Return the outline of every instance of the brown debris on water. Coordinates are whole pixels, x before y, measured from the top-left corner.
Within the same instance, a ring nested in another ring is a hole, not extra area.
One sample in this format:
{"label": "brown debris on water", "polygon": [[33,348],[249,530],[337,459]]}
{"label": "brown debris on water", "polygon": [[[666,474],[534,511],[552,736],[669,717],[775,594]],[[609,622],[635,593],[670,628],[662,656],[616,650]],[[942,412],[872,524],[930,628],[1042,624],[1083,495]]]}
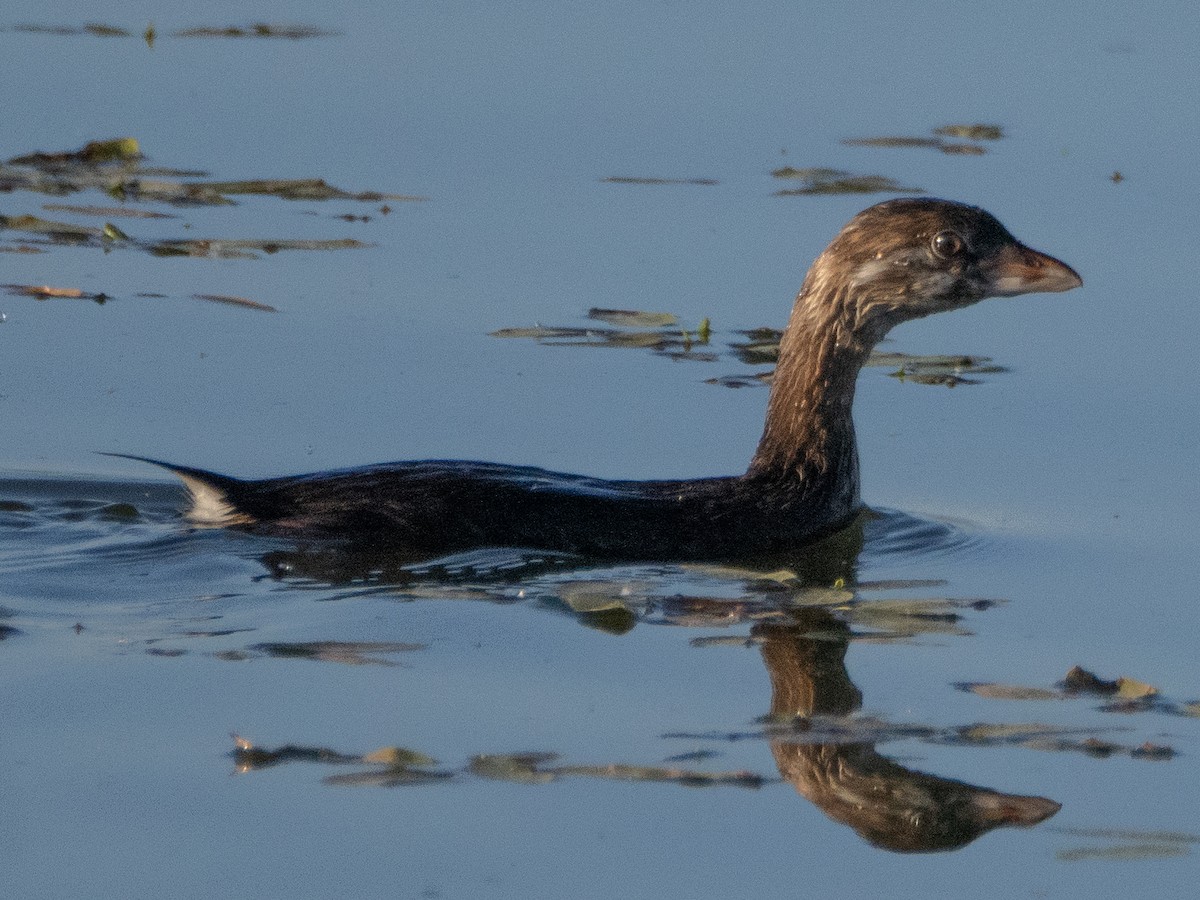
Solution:
{"label": "brown debris on water", "polygon": [[605,322],[609,324],[624,328],[643,328],[647,329],[660,328],[678,325],[678,319],[674,314],[668,313],[596,308],[590,308],[587,313],[587,318]]}
{"label": "brown debris on water", "polygon": [[148,210],[133,209],[126,207],[108,207],[49,203],[43,204],[42,208],[48,211],[68,212],[86,216],[109,218],[165,219],[178,217],[172,214]]}
{"label": "brown debris on water", "polygon": [[718,180],[710,178],[672,178],[625,176],[610,176],[600,179],[602,183],[630,185],[647,185],[651,186],[666,185],[686,185],[711,186],[719,184]]}
{"label": "brown debris on water", "polygon": [[252,652],[264,654],[271,657],[287,659],[298,659],[354,665],[365,665],[396,666],[400,663],[380,657],[380,654],[390,654],[420,651],[426,649],[426,645],[421,644],[379,641],[351,642],[325,640],[302,642],[263,642],[250,645],[247,649]]}
{"label": "brown debris on water", "polygon": [[776,196],[892,193],[924,193],[923,189],[904,185],[889,177],[878,175],[860,175],[837,169],[818,167],[797,168],[789,166],[774,170],[771,174],[775,178],[800,181],[801,187],[782,189],[775,192]]}
{"label": "brown debris on water", "polygon": [[1060,685],[1067,694],[1077,694],[1084,693],[1115,698],[1121,700],[1141,700],[1153,697],[1158,694],[1157,688],[1144,682],[1122,676],[1113,681],[1107,681],[1100,678],[1094,673],[1076,665],[1066,674]]}
{"label": "brown debris on water", "polygon": [[232,196],[249,195],[272,196],[287,200],[371,202],[420,202],[429,199],[424,196],[373,191],[350,191],[331,185],[321,178],[296,178],[201,181],[186,179],[208,179],[208,173],[196,170],[147,166],[136,137],[91,141],[78,150],[55,152],[40,151],[15,157],[0,165],[0,190],[9,191],[23,190],[60,196],[86,190],[99,190],[123,202],[156,202],[182,206],[216,206],[233,204]]}
{"label": "brown debris on water", "polygon": [[14,166],[26,166],[42,169],[56,170],[68,166],[77,164],[96,166],[104,164],[132,162],[142,159],[139,142],[131,136],[112,139],[91,141],[77,151],[49,152],[40,151],[9,159],[8,164]]}
{"label": "brown debris on water", "polygon": [[[987,153],[986,147],[977,142],[999,140],[1004,136],[1001,126],[978,124],[968,125],[945,125],[932,130],[933,137],[923,136],[882,136],[847,138],[842,141],[843,145],[882,148],[909,148],[936,149],[945,154],[978,156]],[[946,138],[958,139],[947,142]]]}
{"label": "brown debris on water", "polygon": [[32,297],[37,300],[60,299],[81,299],[103,304],[112,298],[103,293],[89,293],[76,288],[59,288],[46,285],[32,285],[6,284],[0,286],[10,295]]}
{"label": "brown debris on water", "polygon": [[277,308],[266,304],[243,297],[214,294],[196,294],[192,296],[196,299],[270,312],[278,312]]}
{"label": "brown debris on water", "polygon": [[943,136],[968,140],[982,140],[993,141],[1002,139],[1004,135],[1002,126],[996,125],[975,123],[977,124],[951,124],[938,127],[934,129],[934,133]]}
{"label": "brown debris on water", "polygon": [[226,38],[243,39],[247,38],[301,40],[337,36],[341,33],[305,24],[287,24],[258,22],[247,25],[209,26],[192,27],[175,31],[172,36],[182,38]]}
{"label": "brown debris on water", "polygon": [[751,771],[712,772],[682,768],[618,763],[594,765],[546,765],[559,759],[556,753],[540,752],[497,754],[479,754],[471,757],[466,767],[460,770],[432,769],[438,762],[424,753],[399,746],[386,747],[364,754],[346,753],[324,747],[289,744],[273,749],[258,747],[243,737],[233,733],[235,770],[239,774],[287,763],[302,762],[330,765],[360,765],[368,768],[354,773],[326,776],[323,783],[333,786],[391,787],[453,780],[464,775],[528,785],[544,784],[565,777],[586,777],[619,781],[671,783],[694,787],[711,786],[760,787],[769,780]]}
{"label": "brown debris on water", "polygon": [[79,36],[86,35],[102,37],[127,37],[132,36],[132,32],[118,26],[114,26],[102,23],[88,23],[82,26],[33,24],[20,24],[4,27],[0,27],[0,31],[57,36]]}
{"label": "brown debris on water", "polygon": [[1056,859],[1066,862],[1097,860],[1128,861],[1168,858],[1190,854],[1192,846],[1200,844],[1200,836],[1186,832],[1107,828],[1052,827],[1048,830],[1073,837],[1106,842],[1059,850],[1056,854]]}

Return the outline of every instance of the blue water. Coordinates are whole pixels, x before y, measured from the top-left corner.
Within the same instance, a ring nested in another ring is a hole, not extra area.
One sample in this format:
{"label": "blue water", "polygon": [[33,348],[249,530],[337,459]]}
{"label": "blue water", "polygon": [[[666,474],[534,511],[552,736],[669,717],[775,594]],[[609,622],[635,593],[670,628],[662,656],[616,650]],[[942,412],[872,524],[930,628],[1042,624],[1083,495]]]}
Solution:
{"label": "blue water", "polygon": [[[1176,713],[1200,696],[1194,641],[1200,389],[1195,360],[1197,71],[1192,61],[1200,23],[1183,3],[1101,11],[1085,6],[678,5],[325,7],[307,2],[244,5],[9,3],[0,24],[123,25],[135,37],[55,36],[0,29],[6,120],[0,158],[131,134],[156,166],[207,170],[214,178],[321,177],[342,188],[429,197],[389,204],[240,197],[237,207],[155,208],[178,219],[112,221],[137,238],[357,238],[372,248],[233,260],[158,258],[130,249],[54,247],[39,255],[0,253],[4,282],[106,292],[108,304],[0,295],[0,612],[3,734],[6,888],[15,896],[84,896],[723,897],[786,891],[855,896],[1183,895],[1196,878],[1196,720]],[[779,597],[746,575],[657,566],[519,572],[507,578],[363,573],[343,584],[265,539],[185,529],[177,514],[183,492],[141,467],[94,451],[138,452],[252,477],[412,457],[480,458],[613,477],[699,476],[740,471],[757,441],[767,392],[705,385],[705,379],[750,370],[729,355],[714,363],[675,362],[641,351],[550,347],[487,336],[503,326],[580,324],[591,306],[674,311],[688,328],[710,317],[720,348],[740,329],[782,324],[806,266],[852,213],[881,196],[773,197],[784,164],[878,174],[991,209],[1021,240],[1070,262],[1086,280],[1075,293],[998,301],[898,328],[888,350],[989,355],[1009,371],[949,391],[864,371],[855,404],[867,502],[882,510],[844,587],[787,588],[788,604],[829,603],[854,633],[844,661],[867,719],[919,729],[889,732],[875,749],[907,769],[1061,803],[1063,811],[1035,829],[997,829],[953,853],[902,855],[879,849],[782,783],[762,724],[772,693],[759,644],[694,646],[693,638],[749,637],[755,622],[664,625],[667,597],[700,596],[778,607]],[[543,786],[490,781],[467,770],[472,755],[554,750],[567,765],[627,763],[755,773],[769,780],[757,790],[567,777]],[[369,769],[293,762],[237,775],[230,731],[268,749],[290,744],[356,754],[397,744],[434,756],[450,780],[391,789],[326,785],[326,776]],[[1074,664],[1155,684],[1163,703],[1128,716],[1101,711],[1098,699],[988,700],[952,686],[980,680],[1050,688]],[[945,740],[971,723],[1041,723],[1121,745],[1113,756]],[[937,125],[980,121],[1005,128],[983,157],[842,145],[843,138],[927,134]],[[316,641],[416,643],[425,649],[381,654],[385,665],[271,657],[257,644]],[[262,22],[307,22],[339,34],[305,41],[173,38],[177,28]],[[953,601],[958,620],[903,636],[870,618],[870,606],[895,599]],[[619,636],[572,612],[566,597],[588,591],[625,596],[637,625]],[[101,225],[43,203],[114,205],[99,192],[63,196],[0,194],[0,212]],[[193,293],[240,295],[277,308],[276,314],[194,300]],[[608,176],[717,179],[717,185],[621,185]],[[1130,757],[1145,741],[1177,751],[1169,761]],[[686,763],[662,761],[700,749],[717,755]],[[137,36],[153,20],[153,50]],[[0,247],[26,239],[0,230]]]}

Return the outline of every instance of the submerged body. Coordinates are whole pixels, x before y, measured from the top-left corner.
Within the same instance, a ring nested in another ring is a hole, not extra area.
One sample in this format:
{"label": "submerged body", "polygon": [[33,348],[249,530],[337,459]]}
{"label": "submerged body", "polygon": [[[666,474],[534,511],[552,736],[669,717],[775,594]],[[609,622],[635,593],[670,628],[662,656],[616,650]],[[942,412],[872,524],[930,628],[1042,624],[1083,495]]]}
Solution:
{"label": "submerged body", "polygon": [[746,474],[721,478],[669,481],[612,481],[488,463],[448,461],[405,462],[263,480],[243,480],[151,460],[179,474],[193,496],[189,519],[199,524],[301,536],[345,538],[417,555],[436,555],[483,547],[518,547],[624,559],[699,559],[753,555],[803,546],[847,524],[860,510],[858,463],[851,409],[856,378],[873,347],[899,322],[969,305],[987,297],[1069,290],[1082,282],[1066,264],[1021,245],[994,217],[980,209],[946,201],[904,199],[877,204],[856,216],[813,264],[797,298],[782,340],[762,438]]}

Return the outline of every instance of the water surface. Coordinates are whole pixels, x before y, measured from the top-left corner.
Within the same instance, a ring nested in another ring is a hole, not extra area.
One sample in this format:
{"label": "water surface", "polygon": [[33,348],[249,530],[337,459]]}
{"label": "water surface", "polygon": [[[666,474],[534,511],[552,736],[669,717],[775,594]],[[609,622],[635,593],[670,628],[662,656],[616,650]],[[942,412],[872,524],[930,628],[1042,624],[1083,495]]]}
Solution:
{"label": "water surface", "polygon": [[[8,124],[0,157],[75,149],[94,139],[136,136],[151,166],[206,171],[212,180],[319,177],[342,189],[429,198],[419,201],[292,200],[238,194],[235,207],[125,203],[178,218],[130,219],[46,209],[46,204],[121,205],[103,192],[0,194],[0,214],[117,227],[135,239],[361,240],[362,250],[266,252],[257,259],[158,257],[130,245],[62,246],[0,229],[3,264],[5,282],[105,293],[107,303],[1,295],[0,553],[7,883],[20,896],[279,896],[727,896],[780,891],[862,895],[1178,894],[1195,879],[1195,665],[1197,396],[1195,278],[1196,18],[1181,4],[1099,15],[1079,7],[916,8],[632,5],[329,11],[303,2],[255,8],[149,3],[114,10],[15,2],[0,20]],[[835,168],[986,206],[1026,242],[1071,262],[1087,282],[1080,292],[992,302],[897,329],[887,351],[988,356],[1006,370],[948,390],[865,370],[856,409],[867,501],[879,512],[854,543],[794,563],[791,575],[658,565],[596,567],[484,554],[410,572],[380,560],[337,560],[259,537],[188,529],[177,515],[183,492],[141,467],[94,451],[136,452],[254,477],[402,458],[477,458],[629,479],[739,472],[756,444],[767,391],[705,382],[754,370],[724,350],[741,329],[781,325],[807,265],[851,214],[884,195],[775,196],[781,166]],[[1061,803],[1061,811],[1031,829],[998,827],[954,851],[909,853],[821,799],[811,777],[824,757],[908,791],[986,803],[964,785]],[[717,362],[490,338],[501,327],[585,324],[589,307],[669,310],[687,330],[710,318]],[[1113,708],[1110,698],[994,699],[956,687],[977,681],[1050,690],[1073,665],[1154,684],[1158,697]],[[981,156],[845,143],[974,121],[1003,127]],[[336,34],[306,39],[174,37],[180,28],[303,22]],[[475,756],[555,752],[533,775],[499,780]],[[397,745],[437,760],[404,773],[361,757]],[[34,33],[12,25],[121,25],[129,38]],[[247,767],[230,733],[266,750],[336,751],[310,763],[301,752]],[[816,697],[804,727],[780,716],[779,696]],[[197,293],[246,297],[278,313],[194,299]],[[699,787],[688,773],[736,773],[741,780]]]}

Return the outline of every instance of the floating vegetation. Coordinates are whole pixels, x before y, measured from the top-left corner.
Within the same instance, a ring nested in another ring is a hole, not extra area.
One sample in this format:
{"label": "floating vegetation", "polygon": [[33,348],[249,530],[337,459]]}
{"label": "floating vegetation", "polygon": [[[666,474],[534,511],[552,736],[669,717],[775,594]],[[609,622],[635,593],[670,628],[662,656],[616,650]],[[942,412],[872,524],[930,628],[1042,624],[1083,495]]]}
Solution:
{"label": "floating vegetation", "polygon": [[587,318],[616,326],[607,328],[568,326],[536,326],[524,328],[505,328],[490,333],[491,337],[532,339],[548,345],[607,347],[630,347],[650,350],[673,359],[709,362],[718,359],[716,354],[695,351],[696,346],[706,346],[711,336],[711,326],[706,318],[702,321],[696,330],[679,329],[677,317],[669,313],[593,308],[587,314]]}
{"label": "floating vegetation", "polygon": [[307,239],[295,240],[258,239],[242,240],[208,239],[187,239],[152,242],[143,247],[156,256],[181,256],[205,258],[242,259],[257,259],[259,253],[272,254],[287,250],[303,250],[307,251],[324,250],[363,249],[373,245],[352,239],[311,240]]}
{"label": "floating vegetation", "polygon": [[1062,698],[1062,694],[1051,689],[993,683],[958,683],[958,688],[988,699],[1023,700],[1057,700]]}
{"label": "floating vegetation", "polygon": [[43,210],[67,212],[80,215],[107,218],[167,219],[178,217],[171,214],[156,211],[135,209],[124,207],[108,207],[60,204],[43,204]]}
{"label": "floating vegetation", "polygon": [[1127,699],[1137,699],[1152,696],[1158,693],[1157,689],[1148,684],[1122,676],[1112,681],[1103,680],[1094,673],[1079,666],[1074,666],[1066,675],[1061,683],[1063,690],[1069,694],[1085,693],[1109,697],[1115,696]]}
{"label": "floating vegetation", "polygon": [[1185,832],[1121,829],[1055,827],[1050,830],[1072,837],[1111,842],[1104,846],[1087,846],[1057,851],[1056,858],[1062,861],[1159,859],[1189,854],[1193,845],[1200,844],[1200,836]]}
{"label": "floating vegetation", "polygon": [[711,772],[681,768],[618,763],[597,765],[547,765],[559,759],[558,754],[547,752],[476,755],[460,770],[432,769],[438,761],[423,753],[403,747],[386,747],[364,754],[350,754],[319,746],[287,745],[272,749],[258,747],[241,736],[233,734],[236,772],[242,773],[288,763],[301,762],[329,765],[355,765],[372,767],[364,771],[324,778],[327,785],[388,787],[448,780],[466,775],[521,784],[544,784],[565,777],[584,777],[631,782],[673,783],[693,787],[722,785],[756,789],[769,781],[765,777],[749,771]]}
{"label": "floating vegetation", "polygon": [[545,766],[559,757],[555,753],[524,753],[520,754],[486,755],[473,757],[470,764],[470,772],[488,778],[528,784],[543,783],[565,777],[587,777],[619,781],[666,782],[695,787],[724,785],[756,789],[768,781],[763,776],[745,770],[729,772],[708,772],[681,768],[622,764]]}
{"label": "floating vegetation", "polygon": [[40,151],[12,158],[6,162],[12,166],[31,167],[42,170],[54,171],[78,165],[93,166],[110,163],[136,161],[142,158],[137,138],[123,137],[114,139],[91,141],[77,151],[48,152]]}
{"label": "floating vegetation", "polygon": [[260,302],[241,297],[236,296],[212,294],[193,294],[195,299],[259,310],[269,312],[278,312],[276,308]]}
{"label": "floating vegetation", "polygon": [[886,137],[852,138],[842,140],[843,144],[851,146],[861,146],[899,148],[910,148],[914,147],[937,148],[941,146],[942,142],[935,138],[896,136]]}
{"label": "floating vegetation", "polygon": [[12,284],[0,285],[8,294],[16,296],[28,296],[39,300],[56,299],[78,299],[89,300],[99,304],[103,304],[112,298],[103,293],[88,293],[76,288],[58,288],[45,285],[40,286]]}
{"label": "floating vegetation", "polygon": [[318,200],[345,199],[366,202],[377,202],[388,200],[418,202],[428,200],[427,196],[393,195],[370,191],[354,193],[337,188],[319,179],[260,179],[236,181],[210,182],[184,186],[190,189],[205,189],[221,196],[247,194],[273,196],[291,200]]}
{"label": "floating vegetation", "polygon": [[[617,327],[541,326],[506,328],[491,332],[492,337],[532,339],[547,345],[646,349],[672,359],[711,362],[719,360],[723,354],[712,350],[712,332],[710,320],[704,317],[695,330],[680,329],[676,315],[668,313],[592,308],[586,317]],[[1005,367],[997,365],[988,357],[972,355],[914,355],[895,352],[873,351],[866,366],[892,368],[891,376],[903,381],[951,387],[982,382],[981,376],[1008,372]],[[733,332],[739,337],[727,342],[728,353],[746,365],[774,365],[778,358],[781,330],[767,327]],[[773,371],[726,375],[706,379],[704,383],[733,388],[770,384]],[[698,352],[697,346],[707,348]]]}
{"label": "floating vegetation", "polygon": [[[888,600],[873,599],[857,602],[846,611],[849,622],[872,630],[865,633],[854,633],[853,638],[864,640],[906,640],[924,634],[949,634],[965,636],[973,633],[962,625],[963,612],[988,608],[975,599],[931,598]],[[996,603],[984,601],[989,607]]]}
{"label": "floating vegetation", "polygon": [[983,140],[992,141],[999,140],[1004,137],[1002,126],[986,124],[951,124],[935,128],[933,133],[944,136],[968,140]]}
{"label": "floating vegetation", "polygon": [[691,185],[710,186],[719,184],[719,180],[708,178],[667,178],[623,176],[610,176],[601,179],[601,183],[607,183],[633,185]]}
{"label": "floating vegetation", "polygon": [[426,650],[426,645],[420,644],[376,641],[356,642],[327,641],[304,642],[264,642],[251,645],[247,650],[276,658],[299,659],[355,665],[371,665],[397,666],[396,662],[381,658],[379,654],[391,654]]}
{"label": "floating vegetation", "polygon": [[858,146],[888,148],[925,148],[936,149],[948,154],[965,155],[983,155],[987,149],[979,143],[965,143],[946,141],[945,137],[971,142],[999,140],[1003,135],[1001,126],[975,124],[973,125],[946,125],[933,130],[934,137],[918,136],[884,136],[844,139],[842,143],[849,146]]}
{"label": "floating vegetation", "polygon": [[775,192],[775,196],[892,193],[924,193],[920,188],[905,186],[886,176],[874,175],[856,175],[842,170],[818,167],[796,168],[788,166],[775,170],[771,173],[776,178],[801,181],[801,187],[784,189]]}
{"label": "floating vegetation", "polygon": [[[202,26],[179,29],[170,33],[172,37],[180,38],[275,39],[300,40],[338,36],[339,32],[304,24],[260,23],[245,25]],[[0,31],[68,37],[73,36],[92,36],[118,38],[141,37],[152,50],[158,37],[158,29],[151,23],[138,35],[123,27],[100,23],[87,23],[83,25],[55,25],[24,23],[0,27]]]}
{"label": "floating vegetation", "polygon": [[131,37],[133,33],[121,27],[98,23],[88,23],[81,26],[33,24],[26,23],[4,27],[0,27],[0,31],[7,31],[20,33],[41,34],[57,36],[72,36],[89,35],[103,37]]}
{"label": "floating vegetation", "polygon": [[[32,297],[37,300],[60,299],[81,299],[103,304],[114,298],[106,293],[91,293],[75,288],[60,288],[43,285],[4,284],[0,286],[10,295]],[[216,294],[199,293],[190,295],[195,299],[269,312],[278,312],[277,308],[261,302],[238,296]],[[150,293],[139,293],[137,297],[163,299],[167,295]]]}
{"label": "floating vegetation", "polygon": [[94,239],[98,240],[103,237],[103,229],[48,220],[27,214],[15,216],[0,216],[0,229],[14,230],[33,234],[48,235],[69,241],[84,242]]}
{"label": "floating vegetation", "polygon": [[[959,689],[973,693],[981,697],[1016,700],[1070,699],[1082,696],[1101,697],[1108,701],[1098,708],[1103,712],[1124,713],[1154,712],[1168,715],[1194,717],[1200,714],[1200,704],[1193,702],[1177,702],[1163,698],[1156,687],[1136,679],[1122,677],[1109,681],[1100,678],[1090,671],[1074,666],[1054,689],[985,683],[965,682],[954,685]],[[1131,750],[1124,748],[1123,752],[1148,758],[1167,758],[1174,753],[1153,744]]]}
{"label": "floating vegetation", "polygon": [[336,187],[319,178],[206,181],[188,180],[208,177],[206,172],[146,166],[137,138],[124,137],[90,142],[78,150],[55,152],[40,151],[15,157],[0,165],[0,191],[23,190],[61,196],[86,190],[99,190],[123,202],[157,202],[180,206],[216,206],[233,204],[232,196],[248,195],[271,196],[290,200],[376,202],[416,202],[428,199],[422,196],[371,191],[353,192]]}
{"label": "floating vegetation", "polygon": [[770,383],[773,372],[768,372],[743,375],[727,375],[706,379],[704,383],[735,389],[754,386],[761,386]]}
{"label": "floating vegetation", "polygon": [[30,215],[0,216],[0,230],[10,230],[41,236],[50,243],[97,247],[104,249],[121,246],[142,250],[156,256],[182,256],[199,258],[256,259],[261,254],[272,254],[287,250],[315,251],[326,250],[363,249],[373,245],[354,239],[220,239],[198,238],[153,240],[137,240],[109,223],[100,228],[53,221]]}
{"label": "floating vegetation", "polygon": [[902,381],[911,381],[921,384],[954,387],[959,385],[980,383],[979,375],[1004,373],[1008,370],[1001,366],[993,364],[991,358],[979,356],[915,355],[877,351],[872,353],[866,365],[871,366],[895,368],[889,375]]}
{"label": "floating vegetation", "polygon": [[363,761],[360,755],[345,754],[326,748],[295,745],[284,745],[272,750],[258,747],[239,735],[232,734],[235,746],[233,754],[239,772],[245,772],[291,762],[312,762],[330,764],[355,763]]}
{"label": "floating vegetation", "polygon": [[202,26],[183,29],[173,32],[173,36],[184,38],[265,38],[297,40],[337,36],[339,32],[322,29],[315,26],[300,24],[259,23],[242,26]]}
{"label": "floating vegetation", "polygon": [[668,313],[647,312],[643,311],[590,308],[587,314],[587,318],[600,321],[623,328],[664,328],[678,325],[678,320],[675,315]]}

